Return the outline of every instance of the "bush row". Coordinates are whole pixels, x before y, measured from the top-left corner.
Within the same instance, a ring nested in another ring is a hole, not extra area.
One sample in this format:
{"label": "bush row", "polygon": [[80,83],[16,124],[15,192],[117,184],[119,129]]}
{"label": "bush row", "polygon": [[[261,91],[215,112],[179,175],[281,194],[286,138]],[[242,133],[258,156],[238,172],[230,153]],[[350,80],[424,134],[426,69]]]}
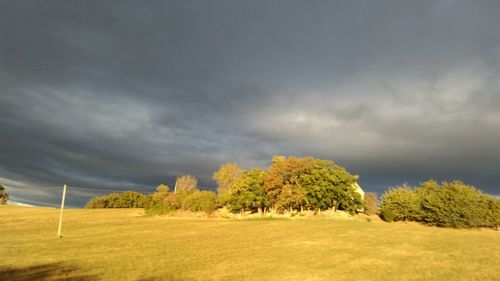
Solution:
{"label": "bush row", "polygon": [[85,208],[144,208],[150,204],[151,198],[139,192],[128,191],[121,193],[113,193],[101,196],[96,197],[92,199],[86,203]]}
{"label": "bush row", "polygon": [[444,182],[440,184],[433,180],[429,180],[418,187],[412,187],[405,185],[389,189],[383,195],[381,199],[380,210],[380,215],[383,220],[388,221],[414,221],[442,227],[469,228],[474,227],[488,227],[497,228],[500,223],[500,200],[484,193],[472,186],[466,185],[462,181]]}

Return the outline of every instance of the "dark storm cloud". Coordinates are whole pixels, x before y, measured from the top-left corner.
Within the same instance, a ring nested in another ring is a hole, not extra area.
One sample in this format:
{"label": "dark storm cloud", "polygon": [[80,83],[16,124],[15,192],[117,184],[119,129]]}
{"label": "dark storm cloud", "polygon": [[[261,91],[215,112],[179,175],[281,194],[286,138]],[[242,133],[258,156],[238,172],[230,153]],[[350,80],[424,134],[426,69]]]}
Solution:
{"label": "dark storm cloud", "polygon": [[211,174],[222,162],[235,161],[245,166],[267,166],[273,154],[309,155],[332,159],[358,174],[365,189],[380,192],[389,186],[404,182],[417,183],[431,177],[441,180],[461,179],[491,193],[499,194],[500,166],[500,26],[498,1],[424,1],[404,3],[393,1],[322,2],[264,1],[167,2],[163,1],[120,2],[84,1],[2,1],[0,12],[0,176],[16,199],[21,201],[53,203],[58,200],[60,185],[66,182],[82,189],[74,189],[74,206],[101,191],[130,189],[149,190],[162,181],[172,185],[176,176],[189,173],[199,177],[203,186],[212,187]]}

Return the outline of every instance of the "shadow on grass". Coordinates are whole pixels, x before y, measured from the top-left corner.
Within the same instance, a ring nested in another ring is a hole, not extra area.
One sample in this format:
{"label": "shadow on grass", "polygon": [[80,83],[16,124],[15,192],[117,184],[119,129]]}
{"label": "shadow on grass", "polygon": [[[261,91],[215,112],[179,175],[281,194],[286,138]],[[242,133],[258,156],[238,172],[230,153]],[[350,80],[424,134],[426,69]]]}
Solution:
{"label": "shadow on grass", "polygon": [[41,265],[22,267],[10,267],[0,266],[0,280],[18,281],[33,280],[43,280],[76,281],[84,281],[99,280],[97,275],[82,274],[78,267],[62,263],[50,263]]}

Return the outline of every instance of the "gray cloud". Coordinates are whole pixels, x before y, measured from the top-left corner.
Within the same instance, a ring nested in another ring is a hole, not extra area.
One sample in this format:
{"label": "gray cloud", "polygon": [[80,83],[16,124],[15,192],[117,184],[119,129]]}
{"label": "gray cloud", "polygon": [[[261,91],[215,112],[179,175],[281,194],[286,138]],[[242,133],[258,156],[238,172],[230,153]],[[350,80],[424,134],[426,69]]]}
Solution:
{"label": "gray cloud", "polygon": [[[498,1],[422,1],[411,3],[389,1],[329,2],[273,1],[167,2],[161,1],[106,3],[99,1],[1,1],[0,8],[0,176],[19,200],[52,204],[59,194],[53,187],[68,183],[77,187],[81,196],[72,203],[77,207],[96,190],[150,189],[162,182],[172,184],[177,175],[189,173],[199,177],[203,186],[212,187],[211,174],[222,162],[235,161],[247,167],[268,165],[273,154],[310,155],[334,160],[360,176],[364,189],[381,192],[389,186],[404,182],[417,183],[431,177],[441,180],[461,179],[491,193],[499,194],[500,138],[500,22]],[[45,192],[46,196],[30,191],[28,187]]]}

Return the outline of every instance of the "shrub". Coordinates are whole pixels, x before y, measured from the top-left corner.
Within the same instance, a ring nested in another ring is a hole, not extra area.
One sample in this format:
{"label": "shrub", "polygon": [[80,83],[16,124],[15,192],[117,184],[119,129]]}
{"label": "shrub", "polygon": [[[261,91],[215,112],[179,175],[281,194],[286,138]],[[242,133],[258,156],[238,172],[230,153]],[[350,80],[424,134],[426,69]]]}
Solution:
{"label": "shrub", "polygon": [[177,209],[175,208],[174,208],[170,205],[159,202],[151,201],[150,206],[149,204],[147,208],[145,208],[145,214],[148,215],[163,215],[175,210]]}
{"label": "shrub", "polygon": [[369,215],[376,214],[378,211],[378,206],[377,208],[378,201],[377,194],[372,192],[366,192],[364,196],[364,212]]}
{"label": "shrub", "polygon": [[466,228],[477,227],[488,227],[497,228],[500,223],[500,200],[483,193],[472,186],[466,185],[462,181],[444,182],[441,185],[435,181],[431,180],[422,184],[416,189],[413,190],[407,186],[393,188],[385,192],[381,199],[380,210],[380,215],[383,220],[388,221],[409,220],[442,227]]}
{"label": "shrub", "polygon": [[138,192],[129,191],[121,193],[112,193],[107,195],[101,196],[96,197],[88,201],[84,208],[141,208],[145,207],[148,202],[147,196]]}
{"label": "shrub", "polygon": [[191,211],[195,212],[202,211],[208,213],[212,213],[217,207],[217,201],[215,192],[203,191],[196,191],[184,197],[182,201],[182,209]]}
{"label": "shrub", "polygon": [[420,211],[419,204],[419,199],[416,193],[407,185],[402,185],[404,186],[392,188],[384,193],[381,199],[380,210],[380,215],[383,220],[388,221],[397,221],[418,220],[419,215]]}
{"label": "shrub", "polygon": [[463,228],[487,226],[488,227],[497,227],[499,216],[500,215],[498,205],[493,197],[485,195],[480,191],[459,181],[453,182],[445,182],[437,188],[429,189],[424,192],[420,191],[422,216],[421,221],[428,224],[445,227],[458,227]]}
{"label": "shrub", "polygon": [[259,169],[252,169],[252,170],[244,172],[230,187],[225,198],[225,202],[229,210],[234,213],[248,211],[255,212],[262,211],[269,206],[269,198],[264,189],[264,179],[266,175],[265,172]]}

